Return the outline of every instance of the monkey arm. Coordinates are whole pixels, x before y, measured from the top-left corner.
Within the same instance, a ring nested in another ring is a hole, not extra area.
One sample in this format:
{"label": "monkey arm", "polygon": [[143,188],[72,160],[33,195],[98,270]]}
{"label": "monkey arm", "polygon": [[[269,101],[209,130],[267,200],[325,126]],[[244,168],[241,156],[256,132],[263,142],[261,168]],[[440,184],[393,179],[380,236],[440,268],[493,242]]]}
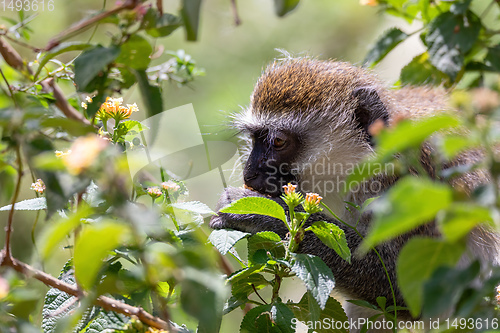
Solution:
{"label": "monkey arm", "polygon": [[[317,221],[324,221],[335,224],[344,230],[349,248],[353,253],[351,265],[334,251],[321,242],[311,231],[307,231],[303,240],[299,245],[298,252],[310,254],[318,256],[327,264],[334,274],[337,289],[347,296],[347,299],[362,299],[376,305],[376,297],[383,296],[387,298],[388,302],[392,302],[392,295],[385,270],[376,254],[373,250],[361,258],[354,253],[362,240],[356,232],[334,218],[322,213],[317,213],[310,216],[305,226],[306,227]],[[288,231],[284,223],[280,220],[269,216],[249,214],[242,215],[234,214],[220,213],[211,219],[210,227],[216,229],[233,229],[254,234],[263,231],[272,231],[285,238]],[[400,306],[405,304],[396,286],[395,259],[404,244],[404,239],[394,240],[391,244],[381,244],[377,249],[383,260],[395,289],[397,302]],[[217,211],[242,197],[255,196],[264,196],[256,192],[247,189],[228,187],[222,195],[216,207]],[[269,198],[282,206],[287,212],[289,207],[279,198]]]}

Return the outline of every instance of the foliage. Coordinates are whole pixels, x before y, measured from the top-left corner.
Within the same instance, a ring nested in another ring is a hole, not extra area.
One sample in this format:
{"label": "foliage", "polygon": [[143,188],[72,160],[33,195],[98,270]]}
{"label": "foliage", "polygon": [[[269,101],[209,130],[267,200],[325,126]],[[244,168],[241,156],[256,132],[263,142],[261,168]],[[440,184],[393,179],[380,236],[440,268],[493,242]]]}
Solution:
{"label": "foliage", "polygon": [[[397,281],[410,311],[414,316],[480,319],[498,317],[495,288],[500,283],[500,270],[485,276],[476,261],[457,269],[469,231],[479,226],[498,228],[499,205],[498,184],[500,174],[498,144],[500,47],[497,17],[500,11],[497,1],[467,0],[445,1],[364,1],[408,22],[420,21],[423,27],[411,33],[392,27],[380,37],[366,57],[365,64],[371,68],[412,35],[419,33],[426,50],[402,69],[398,84],[428,84],[452,88],[451,101],[462,115],[442,115],[418,120],[398,119],[393,126],[374,133],[377,150],[363,165],[392,163],[400,180],[387,194],[360,207],[347,203],[350,209],[374,212],[374,224],[368,235],[362,235],[356,226],[350,226],[363,240],[360,253],[351,254],[343,229],[320,220],[305,228],[309,216],[320,211],[318,196],[303,198],[288,187],[284,198],[290,212],[267,198],[243,198],[222,211],[235,214],[260,214],[274,217],[285,223],[290,235],[285,239],[270,231],[253,235],[231,230],[216,230],[207,237],[202,220],[215,212],[202,203],[188,200],[186,185],[159,166],[160,180],[146,174],[131,180],[125,155],[126,150],[147,151],[141,138],[149,129],[133,118],[138,105],[124,103],[123,96],[134,87],[139,89],[147,118],[163,112],[164,80],[184,86],[205,73],[184,50],[165,51],[155,46],[156,39],[169,37],[176,29],[184,29],[187,41],[198,39],[201,0],[182,0],[178,14],[164,12],[160,1],[129,0],[117,3],[115,8],[94,13],[53,38],[42,50],[30,45],[30,23],[34,18],[20,11],[18,20],[6,20],[0,31],[0,52],[3,58],[0,121],[0,198],[8,198],[10,204],[0,208],[8,215],[0,266],[0,330],[59,332],[134,332],[189,331],[218,332],[224,315],[240,307],[246,311],[239,330],[251,332],[273,331],[294,332],[296,322],[312,323],[325,320],[335,324],[336,331],[345,332],[347,319],[340,303],[330,295],[336,281],[330,269],[316,256],[295,253],[306,232],[312,233],[349,263],[362,252],[377,251],[377,245],[434,220],[443,236],[436,238],[414,238],[405,245],[397,265]],[[18,211],[36,211],[34,226],[42,216],[46,218],[42,233],[35,241],[40,260],[46,261],[63,248],[71,257],[56,278],[12,256],[12,233]],[[376,312],[370,319],[397,320],[398,311],[408,310],[381,296],[375,305],[358,299],[349,302]],[[492,180],[473,191],[447,184],[462,173],[489,171]],[[293,277],[300,279],[307,290],[299,302],[283,301],[282,280]],[[433,145],[433,160],[445,166],[432,176],[417,166],[422,143]],[[472,165],[456,166],[447,162],[469,149],[479,149],[484,159]],[[19,201],[23,173],[32,177],[35,198]],[[276,14],[283,17],[296,8],[300,0],[274,0]],[[49,287],[38,322],[40,294],[26,283],[33,277]],[[109,27],[106,41],[83,40],[82,31]],[[228,254],[241,265],[237,271],[226,270],[225,282],[217,267]],[[361,166],[348,180],[354,183],[375,175]],[[246,257],[236,252],[235,244],[247,242]],[[13,45],[27,46],[29,56],[22,57]],[[152,58],[167,57],[163,63],[152,66]],[[263,295],[264,288],[270,289],[269,301]],[[451,330],[464,329],[461,320]],[[337,214],[325,208],[342,223]]]}

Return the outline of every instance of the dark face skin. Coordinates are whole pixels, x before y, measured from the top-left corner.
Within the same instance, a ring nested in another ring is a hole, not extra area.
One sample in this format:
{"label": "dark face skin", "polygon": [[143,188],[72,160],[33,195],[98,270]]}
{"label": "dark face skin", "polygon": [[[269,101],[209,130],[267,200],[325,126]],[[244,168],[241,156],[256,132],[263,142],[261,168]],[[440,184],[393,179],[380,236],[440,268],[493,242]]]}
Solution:
{"label": "dark face skin", "polygon": [[246,185],[261,193],[276,197],[282,193],[282,187],[290,182],[295,183],[297,180],[291,169],[291,163],[297,157],[299,146],[299,141],[297,137],[289,133],[282,131],[271,132],[267,130],[260,130],[252,133],[253,144],[253,148],[244,169],[244,181]]}

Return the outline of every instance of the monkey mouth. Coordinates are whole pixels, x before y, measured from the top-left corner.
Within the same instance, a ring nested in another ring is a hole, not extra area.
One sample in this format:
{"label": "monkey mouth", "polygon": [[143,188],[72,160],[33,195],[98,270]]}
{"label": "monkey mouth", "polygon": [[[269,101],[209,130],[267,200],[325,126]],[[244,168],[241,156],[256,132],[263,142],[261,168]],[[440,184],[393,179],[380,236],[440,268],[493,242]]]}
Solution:
{"label": "monkey mouth", "polygon": [[265,195],[270,198],[271,197],[272,197],[271,195],[267,193],[263,193],[245,184],[244,183],[242,187],[245,189],[251,190],[253,192]]}

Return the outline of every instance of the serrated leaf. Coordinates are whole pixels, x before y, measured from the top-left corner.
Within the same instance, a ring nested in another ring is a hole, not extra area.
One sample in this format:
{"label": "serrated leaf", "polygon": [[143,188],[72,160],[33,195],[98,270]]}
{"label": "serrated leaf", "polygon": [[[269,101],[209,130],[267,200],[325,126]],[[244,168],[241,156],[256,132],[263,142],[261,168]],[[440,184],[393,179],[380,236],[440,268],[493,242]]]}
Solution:
{"label": "serrated leaf", "polygon": [[99,45],[94,48],[86,50],[75,59],[74,64],[75,81],[78,91],[86,91],[88,85],[99,73],[105,69],[107,65],[114,61],[120,53],[120,48],[116,47],[105,48]]}
{"label": "serrated leaf", "polygon": [[60,54],[72,51],[82,51],[87,49],[94,45],[83,42],[75,41],[70,42],[64,42],[55,47],[46,53],[42,59],[40,60],[38,69],[34,76],[34,81],[38,77],[44,66],[52,59]]}
{"label": "serrated leaf", "polygon": [[306,288],[310,291],[322,310],[324,310],[330,294],[335,285],[333,274],[329,267],[318,257],[306,254],[296,254],[294,257],[294,261],[291,269],[305,284]]}
{"label": "serrated leaf", "polygon": [[286,254],[286,251],[280,236],[273,232],[267,231],[263,232],[260,232],[253,235],[248,239],[248,260],[250,264],[260,264],[262,263],[254,261],[254,257],[257,251],[262,250],[270,253],[273,258],[278,259],[284,258]]}
{"label": "serrated leaf", "polygon": [[150,56],[153,50],[151,44],[144,38],[138,35],[132,35],[120,48],[120,53],[114,62],[126,65],[131,68],[136,69],[146,69],[151,61]]}
{"label": "serrated leaf", "polygon": [[342,258],[351,264],[351,252],[348,246],[344,231],[336,225],[332,223],[328,223],[324,221],[316,221],[309,227],[305,229],[306,231],[310,230],[326,245],[330,248],[335,250],[336,253]]}
{"label": "serrated leaf", "polygon": [[130,233],[129,226],[113,221],[101,222],[87,226],[83,229],[78,238],[75,245],[74,259],[75,275],[80,285],[86,290],[91,289],[94,285],[98,272],[102,265],[103,260],[109,255],[110,251],[123,244]]}
{"label": "serrated leaf", "polygon": [[130,321],[130,317],[128,317],[122,314],[110,311],[104,311],[104,310],[99,313],[99,315],[93,319],[85,329],[80,332],[85,333],[100,333],[118,330],[123,330]]}
{"label": "serrated leaf", "polygon": [[367,55],[363,62],[366,66],[371,68],[377,64],[393,49],[400,43],[406,39],[409,36],[398,28],[391,28],[385,32],[371,49]]}
{"label": "serrated leaf", "polygon": [[445,209],[452,203],[452,192],[450,187],[445,184],[432,182],[430,179],[407,176],[399,181],[382,197],[373,204],[373,209],[375,217],[368,234],[360,246],[361,251],[366,253],[370,248],[413,229],[432,220],[440,210]]}
{"label": "serrated leaf", "polygon": [[266,305],[262,305],[252,309],[246,314],[242,321],[240,328],[240,332],[253,332],[257,333],[266,332],[282,332],[293,333],[295,332],[291,324],[294,317],[293,312],[288,307],[288,306],[280,302]]}
{"label": "serrated leaf", "polygon": [[269,216],[277,218],[286,223],[286,219],[285,210],[277,203],[273,200],[261,197],[244,197],[232,203],[228,206],[219,211],[223,213],[242,214],[252,214]]}
{"label": "serrated leaf", "polygon": [[274,2],[275,12],[277,16],[282,17],[296,8],[300,1],[301,0],[274,0]]}
{"label": "serrated leaf", "polygon": [[[14,204],[14,209],[17,210],[40,210],[47,209],[47,205],[45,197],[41,197],[37,198],[29,199],[18,202]],[[8,211],[11,209],[12,205],[7,205],[0,208],[0,211]]]}
{"label": "serrated leaf", "polygon": [[403,85],[422,85],[431,84],[437,86],[445,82],[449,82],[448,76],[438,70],[430,63],[429,58],[429,54],[426,52],[414,57],[407,65],[403,67],[400,73],[400,80]]}
{"label": "serrated leaf", "polygon": [[464,244],[458,243],[447,243],[440,240],[428,238],[415,237],[406,244],[401,251],[397,261],[397,278],[400,289],[413,317],[420,315],[423,301],[423,292],[424,284],[438,267],[444,266],[453,267],[459,260],[465,248]]}
{"label": "serrated leaf", "polygon": [[265,264],[257,264],[242,269],[235,272],[230,275],[227,279],[227,281],[231,283],[235,283],[240,280],[244,279],[253,274],[261,271],[265,268]]}
{"label": "serrated leaf", "polygon": [[217,249],[223,256],[241,239],[251,234],[234,230],[220,229],[222,230],[213,230],[208,239]]}
{"label": "serrated leaf", "polygon": [[318,305],[310,293],[311,292],[306,292],[301,299],[299,303],[293,304],[289,304],[289,306],[293,312],[296,318],[302,322],[321,322],[325,323],[327,322],[332,325],[323,325],[315,327],[314,331],[321,333],[328,333],[333,332],[344,333],[348,332],[347,325],[344,324],[336,326],[335,322],[340,322],[345,323],[348,319],[340,303],[332,297],[329,297],[324,310],[322,312]]}
{"label": "serrated leaf", "polygon": [[84,205],[82,205],[77,212],[71,214],[66,218],[62,218],[50,224],[44,231],[40,238],[39,246],[39,250],[42,258],[47,259],[53,252],[60,243],[62,241],[69,236],[72,231],[81,224],[81,220],[91,214],[92,210]]}
{"label": "serrated leaf", "polygon": [[454,81],[463,66],[464,56],[472,47],[476,41],[482,26],[479,18],[469,10],[466,15],[456,15],[450,12],[445,12],[438,16],[430,23],[428,32],[425,36],[425,41],[429,51],[430,61],[437,69],[445,73]]}

